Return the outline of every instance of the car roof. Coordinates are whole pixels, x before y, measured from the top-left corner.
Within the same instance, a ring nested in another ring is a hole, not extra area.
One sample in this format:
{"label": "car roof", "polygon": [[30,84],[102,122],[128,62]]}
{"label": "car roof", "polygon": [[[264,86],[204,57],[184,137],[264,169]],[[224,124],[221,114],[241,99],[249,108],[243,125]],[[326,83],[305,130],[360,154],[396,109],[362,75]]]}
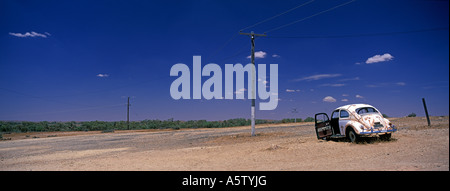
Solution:
{"label": "car roof", "polygon": [[376,108],[371,105],[367,104],[348,104],[350,105],[345,105],[337,108],[334,110],[341,109],[349,110],[353,111],[359,108],[366,107],[371,107]]}

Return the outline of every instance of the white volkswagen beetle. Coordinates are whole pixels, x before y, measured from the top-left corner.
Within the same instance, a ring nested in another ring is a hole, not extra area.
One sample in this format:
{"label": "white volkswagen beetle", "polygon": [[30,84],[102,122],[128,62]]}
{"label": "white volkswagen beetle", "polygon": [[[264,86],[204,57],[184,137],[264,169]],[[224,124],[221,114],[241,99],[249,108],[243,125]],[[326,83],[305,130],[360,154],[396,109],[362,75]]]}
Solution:
{"label": "white volkswagen beetle", "polygon": [[373,106],[366,104],[352,104],[339,107],[334,110],[331,115],[331,121],[326,113],[317,113],[315,116],[315,127],[317,138],[319,139],[342,138],[347,137],[352,142],[356,142],[361,137],[369,137],[378,136],[384,140],[389,140],[393,132],[397,131],[396,127],[387,119],[383,117],[381,113]]}

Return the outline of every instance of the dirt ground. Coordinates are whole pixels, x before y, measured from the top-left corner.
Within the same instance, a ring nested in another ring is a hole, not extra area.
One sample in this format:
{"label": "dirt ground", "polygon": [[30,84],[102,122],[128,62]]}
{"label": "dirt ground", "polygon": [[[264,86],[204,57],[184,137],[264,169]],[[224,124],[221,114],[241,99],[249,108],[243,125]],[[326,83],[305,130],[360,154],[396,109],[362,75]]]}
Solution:
{"label": "dirt ground", "polygon": [[432,127],[426,126],[426,119],[422,117],[408,118],[394,118],[390,120],[400,129],[392,137],[392,141],[381,141],[377,139],[365,139],[356,145],[342,140],[330,141],[316,140],[313,123],[299,123],[264,125],[256,125],[257,136],[251,138],[249,126],[242,127],[207,129],[155,130],[120,131],[107,133],[95,132],[52,132],[4,134],[3,139],[0,143],[0,171],[34,170],[144,170],[148,171],[161,170],[256,170],[264,171],[279,170],[307,171],[312,170],[324,171],[347,170],[377,170],[400,171],[420,170],[449,171],[449,116],[431,118]]}

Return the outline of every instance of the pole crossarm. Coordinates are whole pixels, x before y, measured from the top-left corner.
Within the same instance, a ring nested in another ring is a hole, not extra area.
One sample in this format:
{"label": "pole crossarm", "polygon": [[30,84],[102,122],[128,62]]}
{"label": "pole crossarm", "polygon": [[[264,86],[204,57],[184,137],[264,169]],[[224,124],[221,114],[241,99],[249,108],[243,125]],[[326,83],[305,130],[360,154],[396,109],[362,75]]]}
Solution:
{"label": "pole crossarm", "polygon": [[262,34],[248,33],[244,33],[240,32],[239,34],[241,35],[256,36],[261,36],[266,37],[267,35],[266,34]]}

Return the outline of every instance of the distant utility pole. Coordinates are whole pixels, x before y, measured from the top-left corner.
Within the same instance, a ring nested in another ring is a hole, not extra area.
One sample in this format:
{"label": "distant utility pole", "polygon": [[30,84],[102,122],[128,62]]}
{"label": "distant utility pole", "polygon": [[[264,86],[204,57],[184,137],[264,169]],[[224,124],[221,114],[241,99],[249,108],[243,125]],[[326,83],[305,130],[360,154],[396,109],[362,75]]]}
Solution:
{"label": "distant utility pole", "polygon": [[296,113],[298,113],[297,108],[292,108],[294,109],[290,112],[294,113],[294,123],[296,123]]}
{"label": "distant utility pole", "polygon": [[251,46],[252,44],[251,51],[251,61],[253,66],[252,69],[252,94],[251,101],[252,99],[251,112],[251,136],[255,136],[255,97],[256,99],[255,92],[256,87],[255,80],[255,60],[254,62],[255,57],[254,52],[255,54],[255,46],[254,39],[255,41],[255,36],[267,36],[264,34],[256,34],[252,31],[251,33],[244,33],[240,32],[241,35],[247,35],[251,37]]}
{"label": "distant utility pole", "polygon": [[129,124],[129,111],[130,101],[130,97],[128,97],[127,110],[127,129],[129,130],[130,129]]}
{"label": "distant utility pole", "polygon": [[430,121],[429,116],[427,108],[425,101],[425,98],[422,98],[422,100],[425,112],[427,118],[428,126],[432,125],[430,123]]}

